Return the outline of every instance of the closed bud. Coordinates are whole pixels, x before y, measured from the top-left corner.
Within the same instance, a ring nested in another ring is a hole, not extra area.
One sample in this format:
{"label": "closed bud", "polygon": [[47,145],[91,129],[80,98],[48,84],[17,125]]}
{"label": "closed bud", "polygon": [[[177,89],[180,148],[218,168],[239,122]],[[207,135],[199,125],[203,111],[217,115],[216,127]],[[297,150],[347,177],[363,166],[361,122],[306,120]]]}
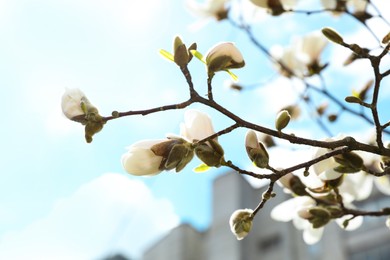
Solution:
{"label": "closed bud", "polygon": [[63,95],[61,104],[62,110],[65,116],[71,120],[78,122],[85,125],[85,138],[88,144],[92,142],[92,136],[102,130],[103,127],[106,121],[99,115],[98,109],[94,106],[90,102],[81,90],[77,89],[67,89]]}
{"label": "closed bud", "polygon": [[209,51],[206,57],[206,63],[209,74],[213,74],[218,71],[221,71],[236,68],[242,68],[245,64],[242,54],[234,44],[229,42],[225,42],[216,45]]}
{"label": "closed bud", "polygon": [[383,45],[384,44],[388,44],[390,41],[390,32],[386,34],[382,40]]}
{"label": "closed bud", "polygon": [[185,45],[180,38],[180,37],[176,36],[174,42],[174,61],[179,67],[183,67],[187,65],[189,61],[189,54],[187,49]]}
{"label": "closed bud", "polygon": [[245,144],[247,153],[250,159],[256,166],[260,168],[264,168],[268,167],[269,160],[269,156],[267,151],[264,145],[260,141],[259,143],[256,133],[251,130],[247,132]]}
{"label": "closed bud", "polygon": [[341,165],[343,166],[352,168],[356,170],[356,171],[360,170],[363,166],[363,159],[357,154],[353,152],[349,152],[347,153],[335,156],[334,157],[335,161]]}
{"label": "closed bud", "polygon": [[309,218],[309,222],[312,224],[313,228],[319,228],[324,226],[330,221],[331,217],[331,215],[329,211],[324,208],[320,207],[315,207],[308,210],[308,211],[312,216],[313,217]]}
{"label": "closed bud", "polygon": [[173,169],[177,172],[181,171],[192,159],[194,155],[194,151],[189,143],[180,144],[179,142],[179,144],[175,144],[170,151],[167,158],[165,162],[165,170],[169,170]]}
{"label": "closed bud", "polygon": [[[213,167],[220,167],[221,165],[224,161],[223,151],[222,147],[218,144],[219,148],[216,149],[206,144],[202,143],[202,144],[196,146],[195,148],[195,152],[196,156],[208,166]],[[215,147],[217,147],[216,144]]]}
{"label": "closed bud", "polygon": [[307,195],[306,187],[303,183],[298,176],[293,175],[289,180],[289,187],[293,193],[299,196],[303,196]]}
{"label": "closed bud", "polygon": [[101,131],[105,123],[105,122],[100,116],[96,116],[94,121],[90,120],[88,121],[85,126],[85,138],[87,143],[91,143],[93,139],[92,138],[95,134]]}
{"label": "closed bud", "polygon": [[338,44],[343,44],[344,42],[343,38],[334,30],[328,27],[326,27],[322,29],[322,32],[327,39],[328,37],[328,40],[332,41]]}
{"label": "closed bud", "polygon": [[347,96],[345,99],[346,102],[351,103],[356,103],[360,104],[361,102],[361,101],[358,97],[352,96]]}
{"label": "closed bud", "polygon": [[153,153],[158,156],[162,157],[161,163],[159,167],[160,170],[170,170],[175,169],[177,173],[182,170],[192,159],[194,155],[194,152],[191,144],[182,139],[178,139],[174,138],[175,139],[170,139],[166,141],[158,143],[154,145],[150,148]]}
{"label": "closed bud", "polygon": [[291,117],[287,110],[282,110],[282,111],[278,113],[277,118],[276,116],[275,126],[278,131],[280,131],[286,127],[290,121]]}
{"label": "closed bud", "polygon": [[340,207],[336,206],[327,206],[326,208],[330,214],[331,216],[331,218],[337,218],[342,217],[343,213],[342,209]]}
{"label": "closed bud", "polygon": [[232,233],[236,236],[237,240],[241,240],[245,237],[247,236],[250,231],[252,226],[253,216],[253,210],[249,209],[238,209],[240,210],[236,210],[231,216],[229,222]]}
{"label": "closed bud", "polygon": [[328,121],[331,122],[335,122],[337,120],[338,116],[337,114],[329,114],[328,117]]}

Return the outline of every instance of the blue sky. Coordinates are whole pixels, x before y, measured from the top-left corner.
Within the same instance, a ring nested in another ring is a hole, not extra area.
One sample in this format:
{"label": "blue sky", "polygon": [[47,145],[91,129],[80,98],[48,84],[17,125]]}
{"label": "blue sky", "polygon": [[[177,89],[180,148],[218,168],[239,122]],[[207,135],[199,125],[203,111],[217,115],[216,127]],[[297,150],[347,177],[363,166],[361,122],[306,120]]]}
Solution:
{"label": "blue sky", "polygon": [[[89,259],[120,251],[130,254],[137,254],[149,243],[180,222],[188,222],[200,229],[207,228],[210,218],[212,180],[224,170],[214,170],[200,175],[190,170],[200,162],[195,162],[180,174],[167,173],[151,178],[141,178],[128,175],[122,168],[120,160],[126,146],[141,139],[163,138],[166,133],[178,133],[184,111],[173,111],[142,117],[129,117],[109,122],[101,133],[96,135],[92,144],[85,144],[82,126],[66,119],[61,113],[60,100],[65,88],[80,88],[103,115],[109,115],[113,110],[124,111],[141,109],[184,101],[188,95],[185,81],[177,67],[159,56],[158,49],[171,50],[173,37],[180,34],[187,45],[196,41],[202,54],[219,41],[234,41],[246,58],[259,51],[248,43],[244,35],[226,22],[218,23],[212,21],[206,26],[195,31],[188,27],[199,19],[189,14],[181,0],[108,1],[102,0],[17,0],[0,0],[0,72],[2,120],[0,139],[2,147],[0,194],[0,259],[23,259],[23,252],[41,259],[60,254],[66,259]],[[290,98],[288,92],[280,98],[262,99],[273,91],[269,87],[239,95],[223,87],[227,74],[216,75],[216,99],[236,113],[250,120],[272,126],[274,115],[267,111],[274,111]],[[324,16],[308,18],[311,22],[303,24],[289,16],[281,19],[269,18],[257,28],[266,31],[262,40],[268,47],[275,43],[287,44],[291,35],[281,35],[277,29],[288,22],[288,30],[300,35],[328,24],[353,37],[357,30],[348,31],[350,20],[344,18],[324,20]],[[277,78],[273,65],[260,55],[260,59],[246,59],[248,65],[237,73],[244,83],[264,82],[264,79]],[[245,130],[238,130],[230,137],[221,137],[228,156],[232,157],[244,151],[242,143]],[[191,64],[195,86],[205,93],[205,72],[201,62]],[[229,120],[219,119],[214,122],[217,131],[229,125]],[[330,55],[346,55],[341,50],[327,50]],[[304,122],[297,125],[296,130],[305,134]],[[357,73],[353,80],[360,81],[365,79],[364,75]],[[277,84],[289,84],[285,79],[277,79]],[[353,67],[348,75],[352,75],[361,68]],[[218,114],[205,108],[215,120]],[[259,104],[248,110],[248,102]],[[248,161],[238,161],[245,166]],[[191,108],[202,108],[196,104]]]}

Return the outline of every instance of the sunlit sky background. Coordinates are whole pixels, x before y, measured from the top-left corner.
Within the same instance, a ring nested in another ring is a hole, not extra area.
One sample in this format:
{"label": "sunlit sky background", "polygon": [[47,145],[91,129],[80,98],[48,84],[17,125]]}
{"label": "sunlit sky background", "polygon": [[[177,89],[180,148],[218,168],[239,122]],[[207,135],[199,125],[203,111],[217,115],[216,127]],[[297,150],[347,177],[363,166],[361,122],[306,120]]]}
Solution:
{"label": "sunlit sky background", "polygon": [[[61,114],[60,101],[65,88],[80,88],[103,115],[110,115],[113,110],[124,111],[142,109],[185,101],[188,96],[185,81],[178,68],[157,54],[159,49],[171,50],[174,36],[180,35],[187,45],[197,41],[199,51],[204,53],[218,41],[233,41],[240,48],[246,61],[246,67],[236,72],[243,84],[257,83],[287,85],[281,92],[265,87],[239,94],[224,87],[224,81],[229,79],[227,74],[217,75],[215,81],[216,99],[244,118],[271,127],[276,111],[294,100],[291,84],[278,76],[272,64],[256,49],[248,43],[246,36],[227,22],[203,21],[188,12],[182,0],[145,0],[141,1],[111,0],[0,0],[0,71],[2,124],[0,130],[1,155],[0,190],[0,259],[94,259],[119,252],[132,256],[139,256],[143,250],[168,230],[182,222],[190,223],[200,230],[206,230],[210,221],[212,180],[220,174],[225,174],[226,169],[214,170],[201,174],[190,171],[200,162],[194,162],[180,174],[164,173],[152,178],[133,177],[122,169],[120,159],[127,146],[141,139],[159,139],[170,133],[179,133],[179,125],[183,120],[183,111],[173,111],[142,117],[129,117],[109,122],[90,144],[85,143],[82,126],[68,120]],[[327,13],[316,16],[289,15],[278,18],[260,15],[255,32],[262,30],[260,39],[268,48],[274,44],[287,45],[293,35],[298,36],[324,26],[332,26],[351,39],[370,44],[369,37],[359,40],[358,36],[365,28],[353,26],[355,21],[347,17],[334,18]],[[371,77],[364,72],[364,64],[347,68],[346,76],[354,75],[348,86],[343,86],[341,74],[329,79],[327,83],[335,88],[343,88],[343,93],[349,94],[355,82],[357,88]],[[228,137],[220,137],[228,159],[234,159],[237,154],[244,153],[243,140],[246,130],[238,130]],[[200,62],[195,61],[190,66],[198,93],[206,93],[205,70]],[[220,130],[232,123],[214,112],[199,105],[193,107],[209,113],[214,120],[215,129]],[[307,137],[320,132],[315,125],[312,132],[307,131],[307,119],[292,125],[295,132]],[[349,53],[332,46],[327,48],[327,61],[335,57],[347,57]],[[342,62],[336,59],[336,68],[325,73],[338,73]],[[246,158],[236,160],[243,168],[250,166]],[[302,7],[309,7],[314,1],[302,1]],[[287,30],[286,34],[280,34],[280,28]],[[356,128],[365,124],[357,121]],[[341,127],[349,123],[340,121]],[[389,6],[383,3],[382,10]],[[388,98],[388,89],[383,95]]]}

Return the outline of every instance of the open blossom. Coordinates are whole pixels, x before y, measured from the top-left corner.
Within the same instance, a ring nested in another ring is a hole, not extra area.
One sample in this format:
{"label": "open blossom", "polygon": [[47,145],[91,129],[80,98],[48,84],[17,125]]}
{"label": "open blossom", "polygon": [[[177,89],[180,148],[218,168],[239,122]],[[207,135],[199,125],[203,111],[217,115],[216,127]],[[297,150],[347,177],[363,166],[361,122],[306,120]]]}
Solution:
{"label": "open blossom", "polygon": [[[295,197],[283,202],[275,207],[271,212],[271,217],[278,221],[287,222],[292,221],[295,227],[299,230],[303,230],[303,239],[306,244],[316,244],[321,238],[323,233],[324,227],[331,217],[327,210],[316,207],[316,202],[312,198],[305,196],[298,197]],[[351,231],[360,227],[363,221],[363,217],[359,216],[352,219],[350,215],[346,215],[335,219],[335,221],[339,226],[347,231]],[[329,217],[319,218],[319,222],[316,221],[315,217],[320,215],[321,212],[325,217],[328,213]],[[345,228],[344,226],[344,222],[349,219],[348,224]],[[351,204],[344,205],[349,208],[354,208]]]}
{"label": "open blossom", "polygon": [[239,50],[233,43],[229,42],[223,42],[218,44],[217,44],[211,48],[208,52],[206,56],[206,60],[207,68],[209,73],[213,73],[219,71],[236,68],[242,68],[245,64],[242,54]]}
{"label": "open blossom", "polygon": [[320,62],[320,56],[322,52],[327,44],[326,39],[320,32],[316,31],[299,38],[295,38],[291,45],[285,47],[277,46],[272,47],[271,50],[272,55],[282,63],[286,68],[282,66],[279,67],[280,73],[285,76],[290,77],[294,75],[299,77],[308,76],[318,73],[324,66]]}
{"label": "open blossom", "polygon": [[229,223],[232,233],[236,236],[237,240],[241,240],[247,236],[251,229],[252,225],[253,215],[252,217],[253,211],[254,210],[248,209],[241,209],[234,211],[230,218]]}
{"label": "open blossom", "polygon": [[306,244],[315,244],[321,239],[323,231],[323,227],[317,228],[313,228],[312,224],[308,220],[304,218],[304,212],[316,205],[315,201],[309,197],[305,196],[296,197],[283,202],[275,207],[271,212],[271,217],[275,220],[285,222],[293,221],[294,226],[298,229],[303,231],[303,238]]}
{"label": "open blossom", "polygon": [[[331,180],[336,179],[343,175],[343,174],[334,170],[339,165],[333,157],[331,157],[314,164],[313,167],[314,171],[317,176],[322,180]],[[317,158],[331,151],[330,149],[322,148],[317,148],[314,154],[313,158]],[[328,142],[340,140],[344,137],[340,135],[334,138],[328,138],[324,140]]]}
{"label": "open blossom", "polygon": [[201,4],[197,1],[193,0],[189,0],[188,2],[187,0],[187,5],[190,10],[191,11],[197,15],[204,17],[212,17],[218,20],[221,20],[227,17],[227,10],[226,6],[229,1],[230,3],[230,0],[207,0],[203,3]]}

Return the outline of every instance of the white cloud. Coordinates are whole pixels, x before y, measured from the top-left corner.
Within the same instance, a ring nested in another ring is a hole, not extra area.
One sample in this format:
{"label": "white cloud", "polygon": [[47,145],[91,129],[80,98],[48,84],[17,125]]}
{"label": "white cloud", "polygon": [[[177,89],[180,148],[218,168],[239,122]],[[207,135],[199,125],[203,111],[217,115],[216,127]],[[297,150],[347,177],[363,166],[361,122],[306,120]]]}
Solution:
{"label": "white cloud", "polygon": [[105,256],[110,253],[121,252],[130,255],[137,255],[148,246],[166,232],[177,225],[179,220],[173,209],[172,205],[167,200],[155,198],[150,191],[142,182],[131,180],[120,174],[108,173],[82,186],[72,195],[57,202],[48,216],[31,224],[21,231],[8,232],[0,238],[0,259],[74,259],[94,259]]}

